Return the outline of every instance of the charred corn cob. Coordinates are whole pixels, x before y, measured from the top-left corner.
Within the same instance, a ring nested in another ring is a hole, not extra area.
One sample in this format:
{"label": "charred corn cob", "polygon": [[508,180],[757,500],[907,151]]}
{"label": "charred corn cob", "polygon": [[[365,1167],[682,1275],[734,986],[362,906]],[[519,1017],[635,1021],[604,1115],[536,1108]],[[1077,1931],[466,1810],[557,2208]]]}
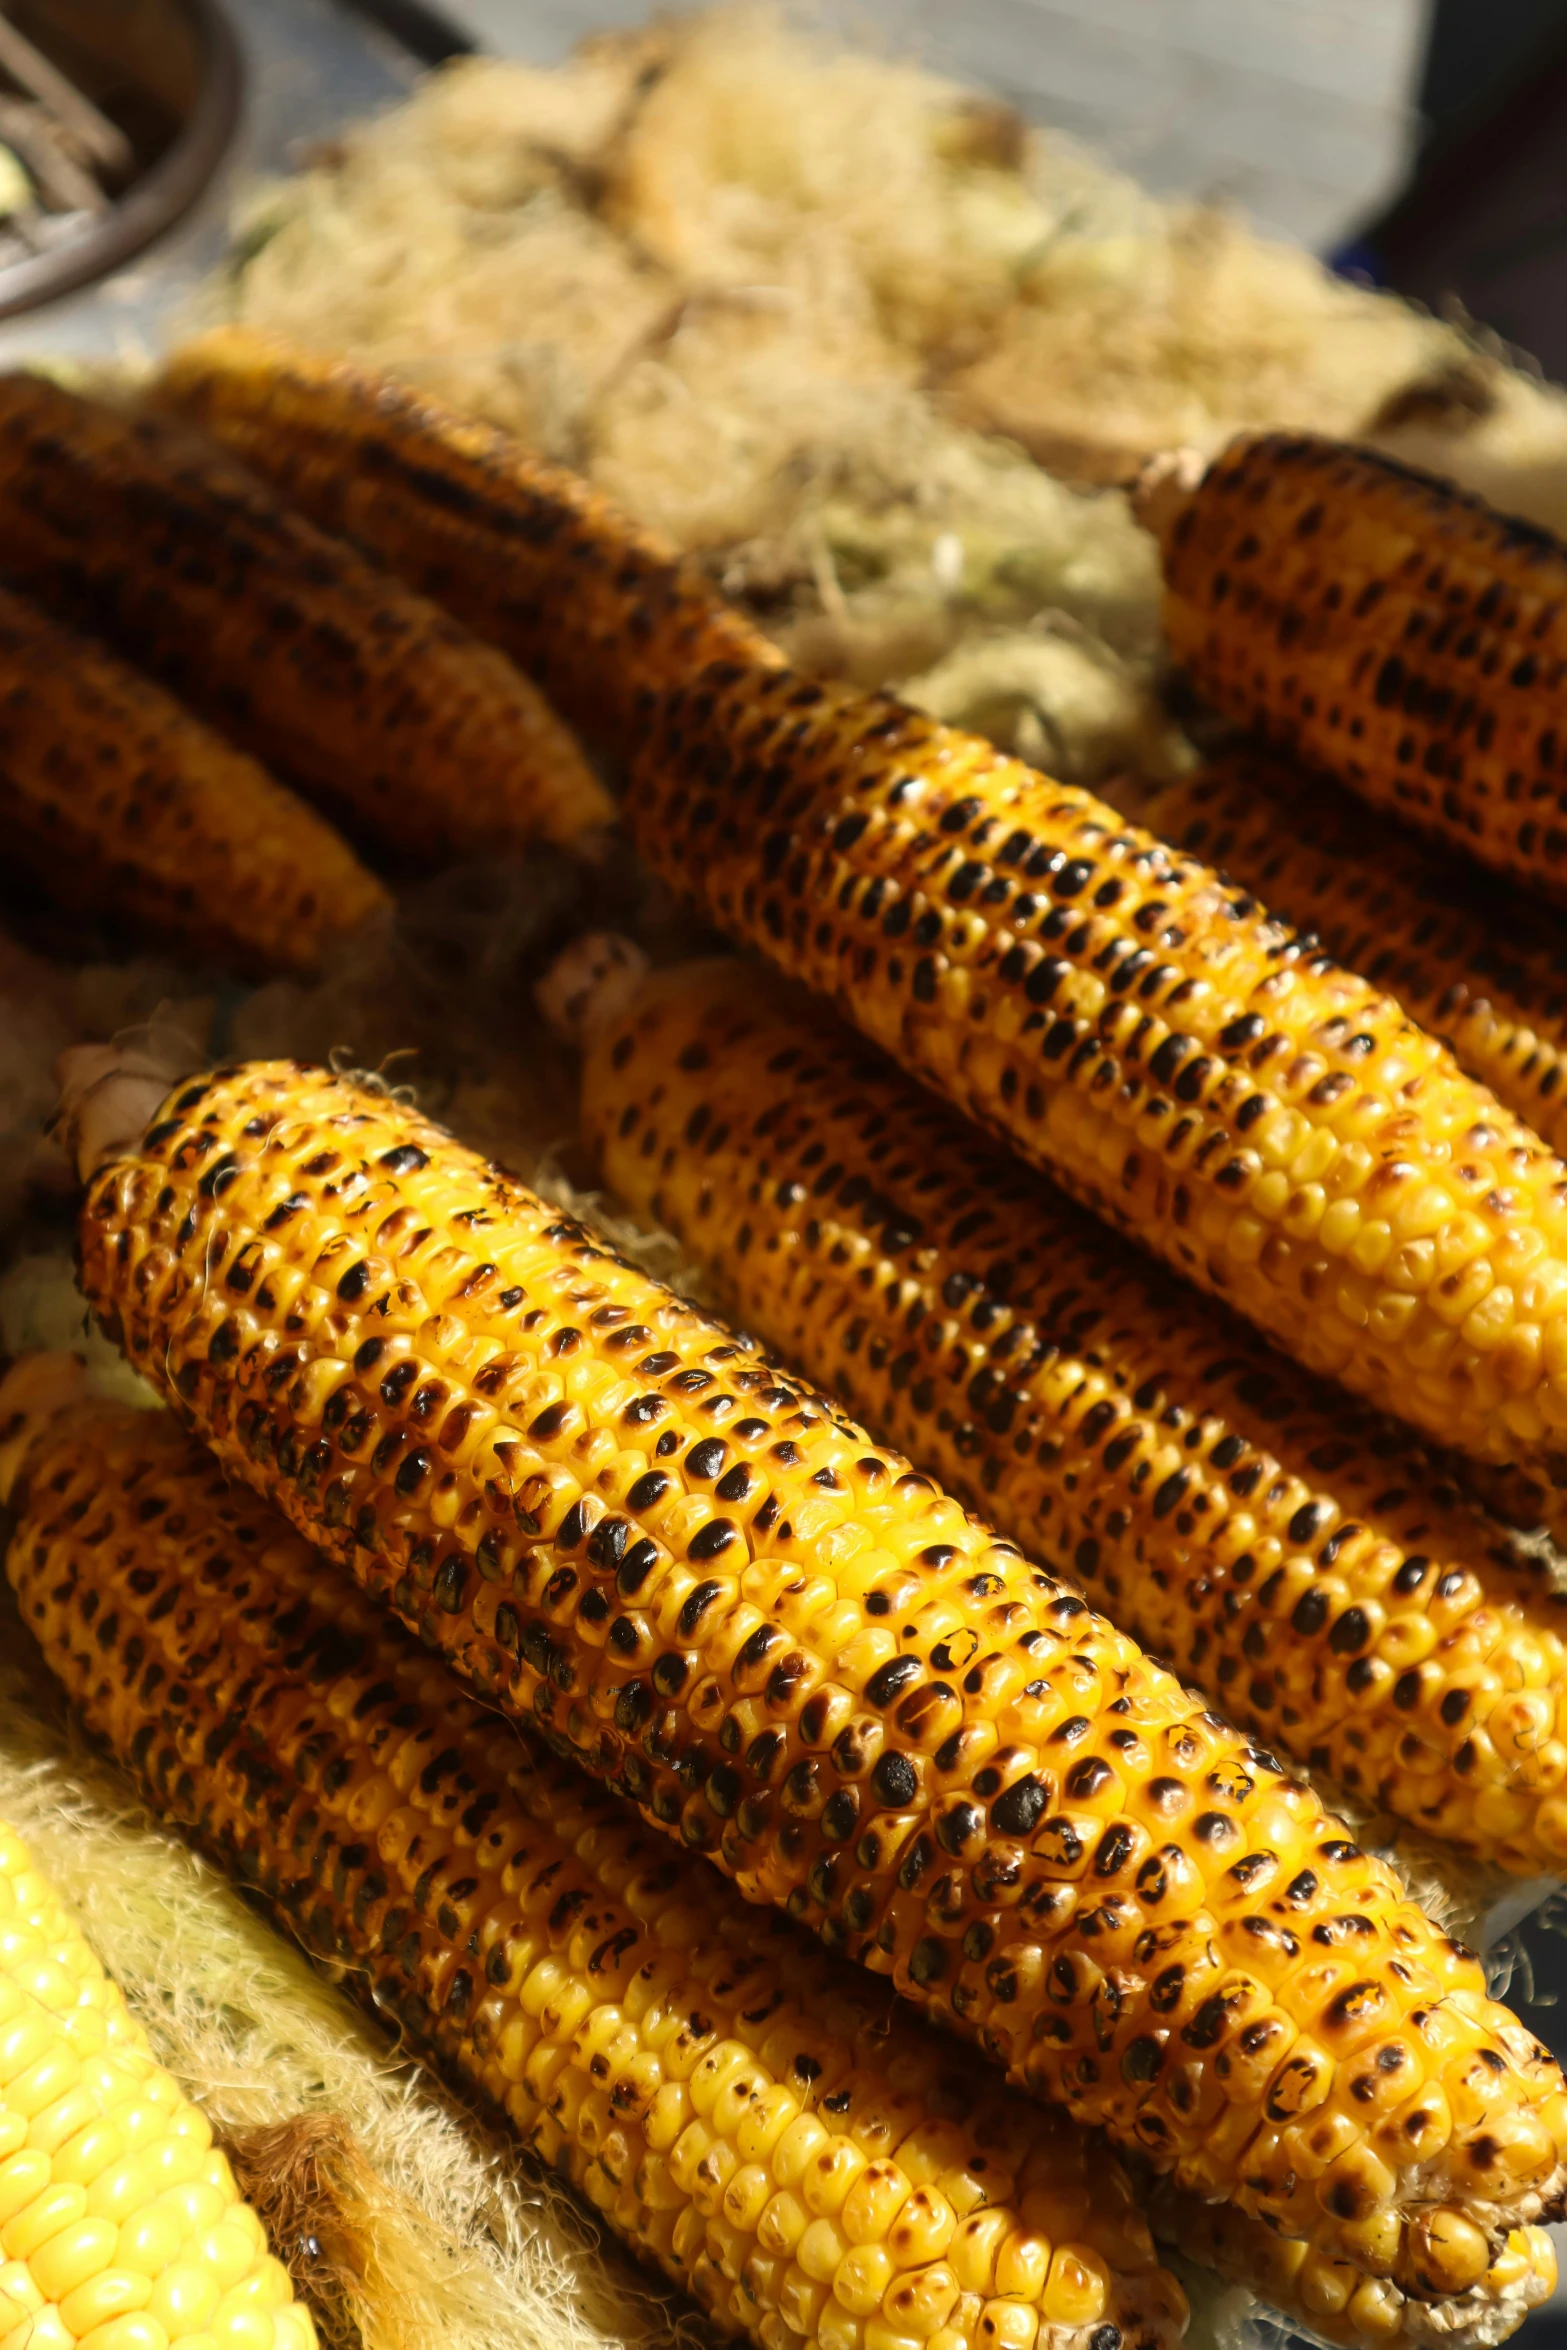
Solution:
{"label": "charred corn cob", "polygon": [[1567,1870],[1567,1600],[1385,1423],[1312,1382],[967,1129],[860,1041],[733,964],[662,973],[594,1043],[585,1078],[584,1123],[609,1184],[632,1208],[665,1224],[716,1277],[740,1319],[1027,1550],[1092,1588],[1117,1622],[1215,1696],[1230,1714],[1367,1801],[1524,1875]]}
{"label": "charred corn cob", "polygon": [[245,330],[225,327],[182,347],[163,375],[160,396],[229,446],[325,528],[355,537],[519,663],[589,739],[623,755],[636,738],[641,695],[662,688],[669,675],[722,657],[776,663],[774,648],[689,567],[571,474],[536,457],[503,432],[453,414],[421,394]]}
{"label": "charred corn cob", "polygon": [[1456,1059],[1559,1153],[1567,1141],[1567,959],[1551,919],[1523,898],[1430,853],[1397,826],[1382,823],[1330,780],[1256,753],[1237,751],[1158,793],[1143,812],[1146,822],[1172,843],[1222,870],[1320,938],[1333,955],[1396,997],[1423,1026],[1452,1046]]}
{"label": "charred corn cob", "polygon": [[1267,1754],[1210,1713],[1079,1600],[803,1387],[389,1096],[291,1064],[258,1064],[194,1079],[90,1182],[80,1232],[83,1287],[100,1320],[220,1455],[467,1677],[736,1878],[973,2035],[1014,2079],[1143,2150],[1186,2189],[1230,2196],[1283,2233],[1431,2303],[1478,2282],[1512,2229],[1560,2206],[1567,2092],[1549,2055],[1485,1995],[1480,1970]]}
{"label": "charred corn cob", "polygon": [[10,2350],[153,2350],[314,2350],[314,2330],[213,2138],[209,2124],[155,2060],[142,2030],[13,1831],[0,1822],[0,2347]]}
{"label": "charred corn cob", "polygon": [[506,850],[540,837],[564,841],[610,817],[610,804],[573,738],[526,677],[425,600],[292,512],[225,455],[170,419],[124,417],[29,374],[0,375],[0,524],[7,577],[59,616],[106,638],[227,734],[347,819],[399,861]]}
{"label": "charred corn cob", "polygon": [[256,975],[309,968],[333,939],[351,931],[387,902],[383,890],[334,831],[291,793],[123,662],[0,588],[0,827],[16,861],[56,903],[119,920],[137,932]]}
{"label": "charred corn cob", "polygon": [[1239,1308],[1294,1355],[1446,1442],[1497,1460],[1560,1449],[1567,1420],[1567,1171],[1397,1007],[1240,893],[1093,799],[893,702],[782,676],[718,669],[667,696],[632,780],[629,801],[643,853],[726,929],[825,994],[905,1065],[1188,1276]]}
{"label": "charred corn cob", "polygon": [[1314,436],[1261,434],[1236,439],[1189,490],[1171,476],[1147,497],[1146,517],[1162,543],[1165,571],[1164,623],[1172,651],[1213,705],[1343,779],[1362,795],[1559,902],[1567,898],[1567,739],[1557,709],[1567,668],[1567,548],[1540,527],[1501,514],[1451,484],[1362,449]]}
{"label": "charred corn cob", "polygon": [[[156,1805],[270,1901],[314,1953],[342,1963],[390,2023],[503,2113],[639,2250],[769,2350],[802,2336],[831,2350],[894,2350],[931,2340],[942,2350],[1174,2350],[1186,2315],[1117,2163],[1067,2120],[975,2083],[972,2062],[907,2016],[873,1979],[830,1961],[778,1918],[760,1919],[695,1861],[672,1856],[616,1799],[517,1737],[222,1471],[163,1416],[94,1405],[48,1432],[27,1457],[9,1569],[47,1659],[112,1750],[138,1768]],[[1531,2231],[1503,2256],[1528,2276],[1537,2249]]]}

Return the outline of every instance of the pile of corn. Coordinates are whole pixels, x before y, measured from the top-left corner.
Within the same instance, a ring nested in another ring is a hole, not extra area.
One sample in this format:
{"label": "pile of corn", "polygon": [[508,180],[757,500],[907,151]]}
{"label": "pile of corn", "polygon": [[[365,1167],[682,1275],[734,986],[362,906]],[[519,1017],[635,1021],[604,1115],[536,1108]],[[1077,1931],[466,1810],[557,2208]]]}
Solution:
{"label": "pile of corn", "polygon": [[[1529,1502],[1557,1461],[1566,1246],[1555,1160],[1400,1009],[1217,877],[1085,795],[890,702],[816,682],[583,486],[501,435],[337,368],[225,331],[184,351],[138,419],[15,385],[17,579],[41,632],[85,615],[276,758],[332,678],[282,618],[270,694],[243,697],[201,575],[171,559],[186,528],[245,565],[328,563],[347,629],[361,544],[382,559],[375,647],[452,644],[468,684],[431,674],[423,846],[515,819],[466,716],[503,677],[547,694],[618,774],[640,851],[686,901],[839,1004],[864,1033],[1224,1304],[1210,1308],[936,1111],[814,1008],[715,964],[642,979],[629,949],[552,988],[587,1041],[586,1142],[628,1207],[665,1224],[763,1334],[910,1446],[913,1470],[813,1390],[433,1125],[383,1082],[243,1058],[197,1074],[163,1038],[74,1057],[65,1141],[83,1179],[79,1278],[99,1326],[171,1410],[93,1400],[70,1355],[26,1355],[0,1393],[13,1586],[46,1664],[155,1809],[255,1894],[371,2011],[728,2327],[765,2344],[1163,2350],[1189,2309],[1145,2222],[1326,2339],[1499,2341],[1548,2290],[1567,2169],[1567,2084],[1453,1942],[1273,1750],[1486,1869],[1552,1878],[1567,1855],[1561,1601],[1540,1565],[1380,1412],[1473,1456],[1470,1478]],[[1405,498],[1425,569],[1394,559],[1405,602],[1462,565],[1477,629],[1532,626],[1550,564],[1428,488]],[[1229,463],[1155,479],[1145,501],[1219,696],[1230,634],[1270,623],[1198,556],[1238,479]],[[1270,476],[1324,483],[1315,520],[1252,505],[1259,576],[1288,577],[1282,545],[1353,533],[1360,481],[1315,445],[1278,443]],[[308,759],[370,826],[389,768],[357,782],[347,724],[374,730],[379,652],[365,644],[366,707],[323,702]],[[1329,630],[1298,656],[1282,620],[1279,683],[1255,651],[1244,674],[1277,736],[1314,703]],[[144,559],[96,573],[67,554],[73,517],[101,483]],[[906,2010],[968,2035],[996,2071],[992,2111]],[[1469,828],[1500,865],[1518,835],[1489,825],[1482,767]],[[1267,1339],[1366,1395],[1353,1407],[1269,1350]],[[760,1940],[719,1881],[784,1915]],[[465,757],[462,803],[431,791],[433,764]],[[1348,782],[1379,792],[1375,734]],[[578,850],[602,897],[614,852]]]}
{"label": "pile of corn", "polygon": [[[1454,1918],[1567,1874],[1567,1610],[1554,1543],[1567,1458],[1567,1001],[1549,921],[1567,834],[1555,725],[1567,550],[1366,446],[1436,429],[1475,479],[1556,411],[1447,332],[1142,198],[921,75],[815,50],[769,18],[717,16],[596,48],[557,76],[465,67],[274,200],[230,287],[241,314],[304,326],[300,350],[227,327],[187,345],[130,406],[0,379],[0,813],[33,887],[4,960],[0,1447],[10,1529],[0,1789],[206,2117],[185,2106],[6,1831],[1,1833],[0,2350],[304,2342],[377,2350],[738,2335],[771,2350],[1230,2350],[1277,2317],[1345,2349],[1501,2342],[1550,2291],[1567,2183],[1567,2082],[1487,1983]],[[1138,374],[1126,306],[1158,257],[1216,337]],[[1121,392],[1090,416],[1041,351],[1116,348]],[[1200,764],[1153,694],[1163,642],[1209,709]],[[496,355],[498,255],[531,293],[534,340]],[[1243,313],[1291,280],[1295,341],[1246,343]],[[420,351],[412,220],[452,331]],[[1365,356],[1313,374],[1312,306]],[[379,219],[348,302],[324,255]],[[1109,490],[1166,436],[1186,453]],[[71,1043],[63,1120],[43,1066]],[[70,1230],[81,1297],[52,1269]]]}

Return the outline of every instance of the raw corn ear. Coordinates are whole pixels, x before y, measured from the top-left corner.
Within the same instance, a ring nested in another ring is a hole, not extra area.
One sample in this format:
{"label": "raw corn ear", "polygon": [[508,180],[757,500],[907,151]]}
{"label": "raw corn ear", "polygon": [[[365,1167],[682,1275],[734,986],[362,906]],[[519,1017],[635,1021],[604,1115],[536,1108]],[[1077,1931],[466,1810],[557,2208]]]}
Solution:
{"label": "raw corn ear", "polygon": [[1090,1589],[1116,1620],[1257,1734],[1470,1856],[1531,1876],[1567,1870],[1567,1600],[1546,1569],[1470,1508],[1401,1432],[1301,1373],[967,1128],[851,1033],[744,967],[719,963],[660,974],[595,1041],[585,1074],[584,1126],[608,1185],[637,1212],[670,1228],[743,1323],[1025,1548]]}
{"label": "raw corn ear", "polygon": [[[1221,2196],[1418,2299],[1472,2290],[1515,2229],[1561,2206],[1567,2091],[1548,2052],[1486,1995],[1477,1961],[1437,1929],[1310,1794],[1064,1588],[823,1401],[386,1093],[292,1064],[254,1064],[192,1080],[90,1184],[79,1230],[83,1289],[102,1323],[220,1456],[468,1678],[737,1879],[968,2032],[1022,2085],[1127,2139],[1194,2192]],[[1355,2087],[1369,2048],[1390,2054],[1370,2104]]]}
{"label": "raw corn ear", "polygon": [[400,862],[513,850],[541,837],[563,842],[609,820],[613,808],[569,731],[526,677],[429,602],[293,512],[230,458],[177,422],[100,407],[32,374],[0,374],[0,521],[6,577],[57,616],[106,639],[228,735],[348,821],[383,854]]}
{"label": "raw corn ear", "polygon": [[1556,922],[1535,903],[1425,846],[1393,824],[1381,821],[1338,784],[1265,753],[1241,749],[1157,793],[1142,811],[1146,822],[1174,845],[1221,869],[1302,928],[1316,933],[1331,954],[1395,996],[1416,1020],[1451,1046],[1456,1058],[1558,1153],[1567,1142],[1567,954]]}
{"label": "raw corn ear", "polygon": [[389,903],[384,892],[341,837],[307,805],[128,664],[0,588],[0,822],[9,852],[55,903],[116,920],[144,938],[255,976],[307,970],[327,948]]}
{"label": "raw corn ear", "polygon": [[0,1821],[0,2287],[0,2341],[11,2350],[160,2350],[185,2339],[225,2350],[315,2350],[315,2329],[213,2140],[210,2125],[153,2057],[145,2035],[15,1834]]}
{"label": "raw corn ear", "polygon": [[1567,1170],[1397,1006],[1240,892],[1096,800],[888,699],[758,672],[718,668],[665,696],[628,787],[628,808],[644,856],[715,924],[814,987],[915,1074],[1192,1279],[1239,1309],[1296,1358],[1454,1447],[1497,1460],[1560,1451],[1567,1424]]}
{"label": "raw corn ear", "polygon": [[355,537],[533,675],[585,736],[624,756],[640,731],[642,696],[716,658],[777,663],[772,645],[699,575],[582,481],[494,428],[453,413],[421,393],[238,327],[203,334],[177,351],[160,380],[161,400],[196,420],[325,527]]}
{"label": "raw corn ear", "polygon": [[780,1919],[759,1917],[697,1861],[676,1856],[612,1796],[516,1735],[162,1416],[97,1406],[55,1426],[28,1456],[9,1565],[28,1623],[91,1727],[139,1774],[156,1807],[269,1904],[398,2034],[503,2113],[545,2160],[558,2165],[621,2236],[765,2350],[860,2350],[927,2342],[949,2350],[1175,2350],[1187,2315],[1115,2159],[1072,2123],[975,2079],[972,2060],[920,2025],[868,1976],[829,1959]]}
{"label": "raw corn ear", "polygon": [[1567,671],[1567,547],[1540,527],[1500,513],[1448,482],[1358,447],[1315,436],[1271,433],[1238,437],[1213,461],[1189,495],[1171,497],[1149,516],[1161,541],[1165,571],[1164,624],[1172,653],[1215,707],[1484,864],[1560,902],[1567,900],[1567,737],[1559,718]]}

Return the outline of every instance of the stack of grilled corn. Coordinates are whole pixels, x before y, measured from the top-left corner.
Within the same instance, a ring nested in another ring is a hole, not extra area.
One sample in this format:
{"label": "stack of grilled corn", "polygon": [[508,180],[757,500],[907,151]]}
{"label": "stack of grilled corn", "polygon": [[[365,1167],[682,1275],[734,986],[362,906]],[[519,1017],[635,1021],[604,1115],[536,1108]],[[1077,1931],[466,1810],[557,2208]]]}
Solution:
{"label": "stack of grilled corn", "polygon": [[[556,2159],[629,2237],[770,2350],[798,2335],[832,2350],[1162,2344],[1183,2316],[1108,2156],[1090,2208],[1081,2129],[1103,2130],[1175,2198],[1174,2225],[1297,2319],[1338,2341],[1498,2341],[1550,2286],[1549,2219],[1567,2192],[1567,2084],[1455,1945],[1273,1755],[1274,1744],[1479,1858],[1527,1874],[1567,1860],[1567,1646],[1556,1592],[1377,1410],[1482,1460],[1550,1472],[1567,1428],[1567,1172],[1523,1121],[1556,1087],[1546,946],[1488,1004],[1484,929],[1459,930],[1445,986],[1425,971],[1418,863],[1382,876],[1402,905],[1384,996],[1230,882],[1094,801],[892,704],[803,680],[573,485],[415,399],[221,336],[187,354],[163,391],[329,525],[351,528],[495,638],[626,762],[629,817],[649,860],[724,928],[836,1002],[863,1034],[1221,1302],[1200,1302],[963,1130],[864,1044],[728,966],[664,974],[593,1043],[587,1123],[617,1190],[705,1255],[748,1320],[954,1485],[956,1500],[800,1382],[376,1087],[284,1063],[232,1067],[92,1113],[80,1263],[90,1305],[185,1425],[105,1413],[22,1365],[0,1433],[20,1515],[9,1568],[50,1662],[167,1812],[262,1890],[313,1944],[359,1962],[374,2000]],[[1480,526],[1418,573],[1455,610],[1451,657],[1491,676],[1465,629],[1551,633],[1547,560]],[[885,2008],[865,1969],[957,2030],[1059,2118],[957,2101],[935,2043]],[[17,488],[29,584],[72,615],[79,475]],[[182,605],[120,578],[95,593],[137,655],[177,675]],[[615,1798],[825,1943],[830,1962],[724,1908],[698,1866],[643,1840]],[[1354,735],[1332,635],[1304,622],[1289,706]],[[146,484],[173,445],[161,423],[131,434],[123,505],[161,550],[176,520]],[[1211,776],[1156,811],[1169,831],[1250,835],[1253,817]],[[1201,603],[1204,484],[1172,523],[1172,596]],[[200,461],[252,563],[272,560],[258,504]],[[1309,460],[1324,509],[1302,545],[1361,487],[1355,464]],[[1229,1307],[1368,1401],[1349,1406],[1228,1317]],[[1166,1651],[1247,1727],[1237,1731],[1132,1642]],[[1311,832],[1276,868],[1314,919]],[[35,454],[48,422],[32,389],[0,431]],[[1218,486],[1264,509],[1271,473],[1234,460]],[[1212,679],[1252,659],[1208,612]],[[1413,628],[1418,565],[1401,555],[1390,605]],[[1371,558],[1346,523],[1338,611]],[[1120,1631],[1033,1557],[1102,1592]],[[1461,724],[1489,749],[1503,717],[1466,709]]]}

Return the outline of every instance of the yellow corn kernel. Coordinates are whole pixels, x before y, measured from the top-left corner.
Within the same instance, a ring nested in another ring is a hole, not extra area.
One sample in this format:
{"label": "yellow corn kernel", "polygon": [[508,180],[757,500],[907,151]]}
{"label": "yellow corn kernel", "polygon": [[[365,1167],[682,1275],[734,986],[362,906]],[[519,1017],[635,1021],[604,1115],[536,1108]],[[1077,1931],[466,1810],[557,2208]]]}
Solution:
{"label": "yellow corn kernel", "polygon": [[849,2250],[847,2239],[830,2219],[816,2218],[811,2221],[795,2248],[795,2260],[806,2275],[815,2281],[831,2284],[839,2266]]}
{"label": "yellow corn kernel", "polygon": [[151,2296],[152,2279],[136,2271],[106,2266],[74,2289],[59,2296],[62,2321],[73,2335],[79,2336],[90,2332],[114,2317],[143,2308]]}
{"label": "yellow corn kernel", "polygon": [[852,2247],[844,2256],[833,2276],[833,2295],[848,2310],[861,2317],[869,2316],[879,2309],[895,2275],[892,2259],[885,2246],[879,2243],[862,2243]]}
{"label": "yellow corn kernel", "polygon": [[1033,2233],[1019,2233],[1007,2237],[1000,2245],[995,2264],[995,2290],[998,2295],[1037,2300],[1044,2291],[1051,2263],[1053,2247],[1049,2241]]}
{"label": "yellow corn kernel", "polygon": [[1059,2245],[1052,2254],[1041,2300],[1045,2312],[1054,2322],[1080,2325],[1098,2321],[1106,2304],[1109,2275],[1098,2255],[1086,2244]]}
{"label": "yellow corn kernel", "polygon": [[[111,2223],[84,2217],[57,2230],[28,2257],[40,2289],[49,2301],[60,2302],[107,2269],[115,2253],[117,2231]],[[66,2189],[71,2193],[82,2193],[80,2189]]]}

